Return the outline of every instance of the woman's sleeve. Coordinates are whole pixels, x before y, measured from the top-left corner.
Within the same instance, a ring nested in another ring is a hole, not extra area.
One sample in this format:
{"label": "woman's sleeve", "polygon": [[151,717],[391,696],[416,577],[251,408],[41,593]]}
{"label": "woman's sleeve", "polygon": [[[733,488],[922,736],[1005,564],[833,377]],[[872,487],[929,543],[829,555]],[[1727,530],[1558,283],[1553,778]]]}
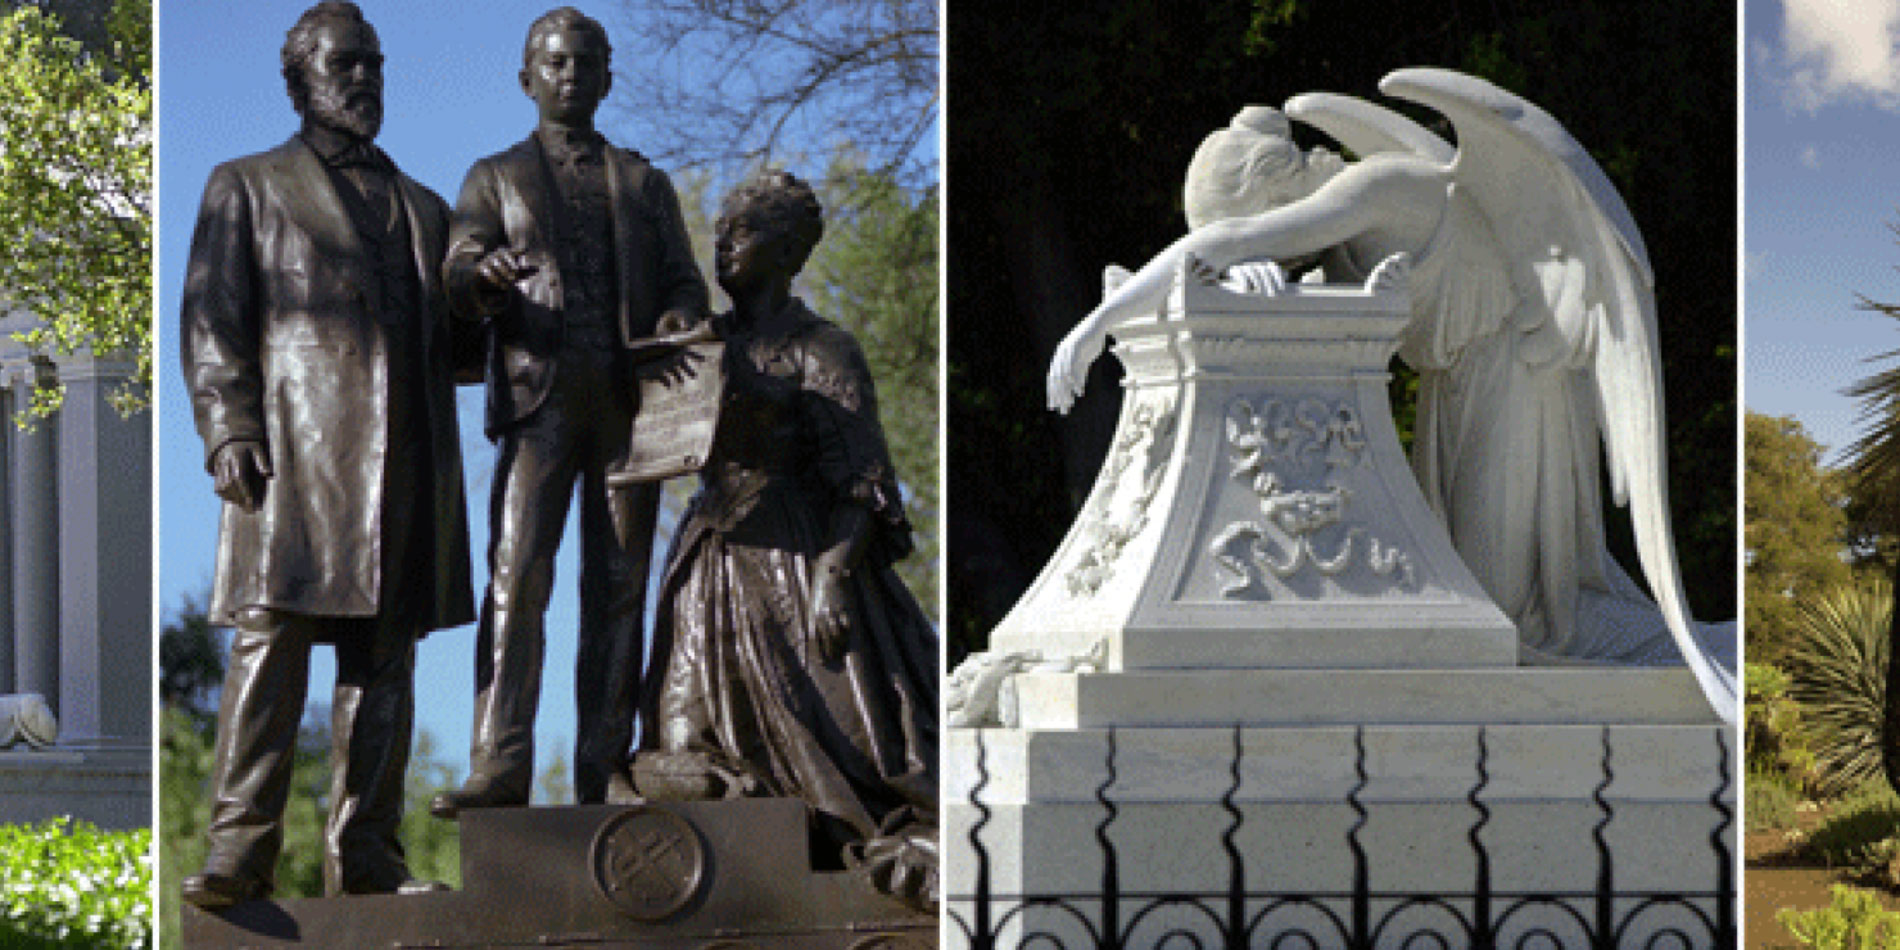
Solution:
{"label": "woman's sleeve", "polygon": [[804,349],[802,413],[815,442],[819,480],[830,489],[835,501],[861,505],[871,512],[882,542],[873,547],[892,560],[911,551],[910,526],[904,514],[899,485],[878,416],[875,386],[862,350],[849,332],[825,323],[810,336]]}

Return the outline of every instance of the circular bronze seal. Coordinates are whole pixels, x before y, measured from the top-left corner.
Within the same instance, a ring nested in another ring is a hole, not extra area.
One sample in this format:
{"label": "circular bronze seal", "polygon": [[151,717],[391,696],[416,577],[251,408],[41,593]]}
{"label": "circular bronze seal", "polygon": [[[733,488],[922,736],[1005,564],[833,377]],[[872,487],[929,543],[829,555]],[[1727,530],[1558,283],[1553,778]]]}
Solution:
{"label": "circular bronze seal", "polygon": [[638,807],[611,817],[598,831],[592,844],[591,859],[595,882],[603,896],[624,914],[643,922],[656,922],[678,912],[698,894],[705,874],[706,852],[698,834],[688,822],[671,812]]}

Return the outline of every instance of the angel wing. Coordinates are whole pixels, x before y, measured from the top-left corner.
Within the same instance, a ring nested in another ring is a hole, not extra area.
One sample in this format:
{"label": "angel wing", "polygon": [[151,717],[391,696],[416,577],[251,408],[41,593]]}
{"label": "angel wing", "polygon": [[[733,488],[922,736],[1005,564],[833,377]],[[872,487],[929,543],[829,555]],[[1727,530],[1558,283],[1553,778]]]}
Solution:
{"label": "angel wing", "polygon": [[1535,105],[1480,79],[1441,69],[1417,68],[1392,72],[1379,85],[1386,94],[1432,107],[1452,121],[1459,144],[1450,166],[1454,181],[1473,198],[1493,226],[1500,246],[1524,255],[1545,306],[1522,308],[1529,315],[1518,324],[1533,359],[1560,359],[1590,371],[1615,500],[1630,507],[1639,561],[1677,646],[1718,714],[1733,722],[1737,707],[1735,677],[1708,657],[1692,633],[1673,542],[1667,498],[1661,379],[1652,272],[1645,246],[1622,199],[1598,165],[1560,124]]}
{"label": "angel wing", "polygon": [[1288,116],[1320,130],[1361,157],[1392,151],[1406,152],[1448,166],[1454,159],[1455,150],[1440,137],[1399,113],[1362,99],[1341,94],[1314,92],[1295,96],[1286,101],[1282,111]]}

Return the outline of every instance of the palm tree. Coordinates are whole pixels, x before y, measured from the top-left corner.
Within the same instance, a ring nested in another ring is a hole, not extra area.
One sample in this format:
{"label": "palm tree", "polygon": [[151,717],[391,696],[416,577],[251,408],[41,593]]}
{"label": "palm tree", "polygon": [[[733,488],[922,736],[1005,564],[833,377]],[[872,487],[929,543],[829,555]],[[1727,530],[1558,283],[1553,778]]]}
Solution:
{"label": "palm tree", "polygon": [[[1848,387],[1844,392],[1859,401],[1865,431],[1846,451],[1851,486],[1849,496],[1856,500],[1857,513],[1867,536],[1893,538],[1900,523],[1900,459],[1900,362],[1900,349],[1873,356],[1868,362],[1889,362],[1888,366]],[[1888,649],[1880,745],[1882,768],[1889,785],[1900,793],[1900,649]],[[1888,571],[1894,595],[1900,595],[1900,557],[1893,556],[1892,548],[1871,547],[1866,553]],[[1900,304],[1880,303],[1862,295],[1859,308],[1900,320]],[[1887,633],[1890,646],[1900,640],[1900,610],[1892,610]],[[1900,227],[1890,224],[1888,228],[1900,237]]]}

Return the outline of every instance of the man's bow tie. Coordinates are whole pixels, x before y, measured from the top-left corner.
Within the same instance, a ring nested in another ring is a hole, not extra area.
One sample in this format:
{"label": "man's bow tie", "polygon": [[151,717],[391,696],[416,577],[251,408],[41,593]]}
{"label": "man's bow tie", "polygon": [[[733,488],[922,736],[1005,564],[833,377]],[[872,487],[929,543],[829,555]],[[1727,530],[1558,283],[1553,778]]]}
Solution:
{"label": "man's bow tie", "polygon": [[358,167],[381,171],[389,171],[391,166],[386,157],[370,142],[358,142],[347,146],[332,159],[334,165],[340,168]]}

